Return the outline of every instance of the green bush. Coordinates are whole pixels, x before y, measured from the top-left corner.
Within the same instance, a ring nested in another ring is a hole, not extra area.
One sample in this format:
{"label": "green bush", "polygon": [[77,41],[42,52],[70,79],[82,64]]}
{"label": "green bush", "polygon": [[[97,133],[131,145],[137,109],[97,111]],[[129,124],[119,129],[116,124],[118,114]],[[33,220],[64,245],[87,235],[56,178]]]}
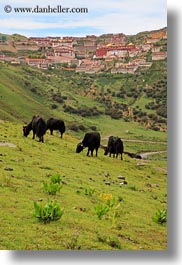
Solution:
{"label": "green bush", "polygon": [[48,222],[53,221],[59,220],[62,216],[64,212],[64,209],[59,206],[55,201],[52,201],[48,200],[48,202],[44,205],[40,203],[34,202],[34,208],[35,212],[34,216],[39,219],[39,221],[46,223],[50,223]]}
{"label": "green bush", "polygon": [[85,188],[84,193],[86,195],[92,196],[94,194],[95,190],[94,189],[89,187],[90,188]]}
{"label": "green bush", "polygon": [[101,220],[103,216],[107,214],[110,208],[108,205],[104,205],[100,203],[93,209],[95,209],[95,213],[97,214],[99,220]]}
{"label": "green bush", "polygon": [[50,182],[51,183],[43,182],[43,187],[45,192],[51,195],[55,195],[59,190],[60,192],[60,190],[62,186],[58,183],[54,183]]}
{"label": "green bush", "polygon": [[56,175],[52,175],[50,178],[51,183],[57,184],[56,183],[60,184],[61,183],[61,179],[60,174],[54,174]]}
{"label": "green bush", "polygon": [[138,188],[134,185],[130,186],[128,188],[133,191],[138,191]]}
{"label": "green bush", "polygon": [[167,223],[167,209],[161,209],[163,210],[159,210],[154,214],[156,215],[152,217],[154,218],[152,218],[154,222],[158,223],[159,224],[163,224]]}

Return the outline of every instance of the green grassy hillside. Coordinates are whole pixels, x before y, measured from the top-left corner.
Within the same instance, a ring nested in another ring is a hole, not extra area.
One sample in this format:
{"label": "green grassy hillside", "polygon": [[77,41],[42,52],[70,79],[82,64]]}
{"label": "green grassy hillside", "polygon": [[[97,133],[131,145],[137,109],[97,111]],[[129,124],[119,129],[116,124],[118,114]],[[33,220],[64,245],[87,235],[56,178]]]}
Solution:
{"label": "green grassy hillside", "polygon": [[[153,219],[158,210],[166,209],[167,203],[166,159],[162,155],[152,156],[145,160],[136,160],[124,155],[122,160],[102,155],[104,150],[100,149],[98,157],[86,157],[86,150],[79,154],[74,153],[79,139],[66,133],[62,140],[57,133],[51,137],[48,131],[43,144],[31,139],[32,135],[27,138],[22,136],[22,123],[0,121],[0,182],[1,206],[0,249],[23,249],[28,250],[55,249],[130,250],[164,250],[167,246],[167,229],[166,224],[157,224]],[[39,221],[34,215],[34,202],[45,204],[48,200],[55,201],[64,209],[64,214],[59,220],[45,224]],[[50,195],[45,192],[43,186],[44,181],[48,183],[54,174],[60,174],[62,189],[54,195]],[[133,143],[124,142],[125,148],[132,151],[147,148],[146,144],[137,142]],[[107,203],[111,205],[108,212],[104,214],[100,220],[97,215],[96,208],[106,207]],[[155,150],[167,147],[154,143],[147,146]],[[108,201],[107,196],[113,200]]]}
{"label": "green grassy hillside", "polygon": [[[153,64],[152,68],[147,72],[141,72],[134,75],[113,75],[105,73],[98,75],[77,74],[59,69],[43,71],[25,66],[15,67],[10,65],[0,64],[0,89],[1,93],[0,100],[1,107],[0,114],[0,119],[17,120],[24,121],[30,119],[33,115],[38,113],[47,118],[54,115],[65,119],[72,128],[79,129],[72,125],[78,124],[87,129],[97,124],[106,126],[108,119],[116,120],[116,124],[121,124],[125,121],[138,123],[147,128],[155,130],[166,130],[167,116],[167,111],[166,107],[167,101],[166,62],[159,62]],[[106,122],[100,123],[100,120],[106,119]]]}
{"label": "green grassy hillside", "polygon": [[[166,99],[165,94],[166,80],[165,63],[154,64],[152,69],[145,76],[142,72],[133,76],[129,75],[112,75],[105,73],[101,75],[92,75],[78,74],[58,69],[44,71],[25,66],[16,67],[6,64],[0,64],[0,182],[1,208],[0,249],[20,249],[31,250],[46,249],[139,250],[163,250],[167,248],[167,227],[165,222],[161,224],[166,217],[161,214],[167,209],[167,163],[166,152],[159,153],[166,150],[167,133],[158,129],[166,127],[165,107],[160,117],[156,105],[166,107]],[[123,161],[103,155],[103,149],[99,148],[99,157],[86,157],[86,150],[79,154],[75,152],[77,143],[82,139],[85,133],[91,130],[98,130],[102,137],[102,144],[106,144],[109,135],[117,135],[123,138],[125,151],[143,153],[158,152],[141,160],[132,159],[124,154]],[[46,119],[52,116],[64,119],[66,126],[66,131],[62,140],[57,132],[52,137],[48,131],[45,136],[45,143],[40,143],[36,140],[32,140],[32,133],[26,139],[22,133],[22,126],[30,121],[34,114],[39,114]],[[63,215],[59,220],[48,223],[40,222],[35,216],[34,203],[45,205],[48,201],[55,201],[64,211]],[[61,179],[60,191],[53,195],[47,193],[44,187],[49,184],[53,175],[59,175]],[[142,117],[148,120],[155,128],[147,127]],[[151,102],[152,109],[145,107]],[[165,70],[158,73],[158,69]]]}

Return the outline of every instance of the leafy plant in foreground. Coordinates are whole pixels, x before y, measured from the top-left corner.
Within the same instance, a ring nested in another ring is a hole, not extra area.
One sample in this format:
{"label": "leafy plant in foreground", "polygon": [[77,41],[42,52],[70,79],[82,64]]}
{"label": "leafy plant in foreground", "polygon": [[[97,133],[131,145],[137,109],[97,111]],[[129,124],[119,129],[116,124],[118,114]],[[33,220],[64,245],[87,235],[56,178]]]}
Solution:
{"label": "leafy plant in foreground", "polygon": [[133,185],[128,187],[130,188],[129,189],[133,191],[138,191],[138,190],[137,186]]}
{"label": "leafy plant in foreground", "polygon": [[102,203],[100,203],[94,208],[95,212],[96,213],[99,220],[101,220],[103,216],[109,213],[109,216],[108,216],[111,222],[112,226],[112,227],[117,226],[118,217],[120,216],[120,212],[119,211],[120,205],[112,195],[112,194],[101,193],[99,196],[102,200]]}
{"label": "leafy plant in foreground", "polygon": [[64,212],[64,209],[60,207],[61,206],[54,201],[47,200],[49,201],[44,205],[41,203],[34,202],[34,208],[35,212],[34,216],[40,220],[38,221],[41,221],[45,223],[49,223],[50,221],[54,221],[59,220],[62,216]]}
{"label": "leafy plant in foreground", "polygon": [[89,187],[90,188],[85,188],[84,192],[86,196],[87,195],[92,196],[95,191],[94,189]]}
{"label": "leafy plant in foreground", "polygon": [[43,182],[43,187],[45,192],[51,195],[55,195],[59,190],[60,192],[60,190],[62,186],[60,184],[56,183],[51,183]]}
{"label": "leafy plant in foreground", "polygon": [[54,174],[56,175],[52,175],[50,178],[50,182],[49,183],[47,182],[43,182],[43,187],[45,192],[51,195],[55,195],[62,187],[61,183],[60,185],[61,181],[61,178],[59,174]]}
{"label": "leafy plant in foreground", "polygon": [[56,175],[52,175],[50,178],[51,183],[57,184],[56,183],[60,184],[61,183],[61,179],[60,174],[54,174]]}
{"label": "leafy plant in foreground", "polygon": [[167,209],[161,209],[163,210],[158,210],[153,218],[152,218],[154,222],[158,223],[159,224],[165,224],[167,221]]}
{"label": "leafy plant in foreground", "polygon": [[101,220],[103,216],[107,214],[110,208],[108,205],[104,205],[100,203],[94,208],[99,220]]}

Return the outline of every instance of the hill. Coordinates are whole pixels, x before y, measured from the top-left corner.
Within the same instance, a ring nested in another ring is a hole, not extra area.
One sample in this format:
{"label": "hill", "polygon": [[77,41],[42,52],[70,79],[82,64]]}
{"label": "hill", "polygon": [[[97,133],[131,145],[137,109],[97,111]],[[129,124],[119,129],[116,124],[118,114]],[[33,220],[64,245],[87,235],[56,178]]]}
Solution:
{"label": "hill", "polygon": [[[0,243],[0,249],[23,250],[80,250],[165,250],[167,246],[167,230],[164,212],[166,208],[167,200],[166,160],[164,156],[159,154],[143,160],[132,159],[125,154],[122,160],[103,155],[103,150],[99,149],[98,157],[86,157],[86,150],[79,154],[74,153],[78,140],[66,132],[62,140],[56,132],[53,137],[47,131],[44,144],[31,139],[32,134],[26,138],[22,136],[22,123],[0,121],[0,185],[2,213],[0,217],[1,224],[0,229],[1,236]],[[65,210],[61,219],[47,223],[42,222],[35,216],[34,203],[43,206],[52,201]],[[167,148],[163,143],[131,142],[124,141],[125,150],[146,150],[147,146],[152,150],[161,150]],[[60,177],[60,184],[55,184],[62,189],[56,192],[54,183],[54,190],[49,189],[52,177],[56,178],[56,176]],[[137,130],[132,137],[136,136]],[[148,135],[144,134],[145,140]]]}
{"label": "hill", "polygon": [[167,119],[167,91],[166,68],[166,61],[154,63],[148,72],[142,70],[134,75],[130,74],[122,75],[118,74],[114,75],[108,73],[96,74],[91,75],[58,69],[42,70],[22,65],[16,67],[8,64],[0,64],[0,82],[1,96],[0,100],[1,106],[1,119],[17,120],[25,120],[30,119],[33,114],[39,113],[47,118],[52,115],[64,118],[70,125],[73,121],[80,125],[90,126],[94,125],[92,120],[98,121],[102,117],[120,122],[138,122],[146,128],[150,128],[156,130],[165,130]]}
{"label": "hill", "polygon": [[7,34],[1,34],[0,32],[0,41],[1,39],[4,43],[5,41],[5,46],[4,44],[0,42],[0,51],[4,52],[8,54],[8,53],[13,54],[17,54],[18,52],[16,48],[15,48],[13,43],[15,42],[13,41],[26,41],[28,38],[22,35],[18,34],[9,35]]}
{"label": "hill", "polygon": [[146,42],[150,38],[157,38],[161,36],[166,34],[167,28],[165,27],[159,30],[148,31],[140,32],[135,35],[127,35],[127,37],[128,41],[138,44],[140,44]]}

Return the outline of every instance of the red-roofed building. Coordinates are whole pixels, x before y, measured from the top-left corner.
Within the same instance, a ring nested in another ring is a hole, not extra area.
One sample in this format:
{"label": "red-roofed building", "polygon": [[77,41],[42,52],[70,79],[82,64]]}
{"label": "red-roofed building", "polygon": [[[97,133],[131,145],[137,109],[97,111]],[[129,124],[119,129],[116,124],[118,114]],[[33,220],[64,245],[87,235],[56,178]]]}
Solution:
{"label": "red-roofed building", "polygon": [[108,47],[102,47],[96,50],[96,57],[98,58],[102,58],[106,56],[108,49]]}
{"label": "red-roofed building", "polygon": [[[113,44],[109,45],[109,43],[107,46],[101,47],[96,50],[96,57],[99,58],[104,58],[108,55],[113,54],[118,54],[118,57],[120,53],[121,56],[119,57],[124,57],[128,56],[125,54],[128,53],[128,52],[133,50],[136,49],[135,45],[133,44],[128,45],[128,46],[112,45]],[[127,52],[122,52],[125,51]]]}

